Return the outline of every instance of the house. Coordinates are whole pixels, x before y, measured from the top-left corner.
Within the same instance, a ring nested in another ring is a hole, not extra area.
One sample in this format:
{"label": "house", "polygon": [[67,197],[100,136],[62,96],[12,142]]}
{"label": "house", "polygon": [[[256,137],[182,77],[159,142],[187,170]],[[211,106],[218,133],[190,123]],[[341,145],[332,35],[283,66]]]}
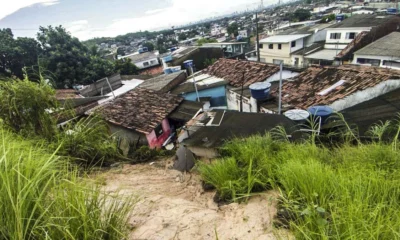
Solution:
{"label": "house", "polygon": [[[171,90],[171,94],[175,94],[180,96],[187,100],[193,101],[197,101],[198,96],[202,102],[203,98],[207,98],[206,102],[210,102],[209,103],[211,107],[217,107],[226,106],[226,102],[225,95],[227,82],[223,79],[207,74],[201,74],[194,77],[189,78],[187,81],[177,86]],[[194,82],[197,84],[195,88]],[[197,93],[195,92],[197,87]]]}
{"label": "house", "polygon": [[[225,59],[219,59],[216,63],[201,72],[206,74],[222,79],[228,83],[224,92],[228,109],[233,110],[240,110],[240,104],[242,101],[242,105],[251,104],[249,98],[246,104],[246,98],[241,99],[239,94],[244,90],[248,89],[251,84],[262,82],[270,82],[279,80],[280,76],[280,71],[279,66],[270,64],[248,61]],[[282,78],[285,79],[296,76],[299,73],[288,70],[282,70]],[[254,107],[250,112],[256,112]],[[246,109],[251,107],[244,106]]]}
{"label": "house", "polygon": [[355,15],[331,26],[326,29],[327,33],[324,48],[316,52],[304,56],[306,63],[311,64],[316,64],[333,65],[331,64],[339,65],[352,58],[352,53],[357,50],[382,37],[396,30],[400,24],[400,17],[396,16],[381,16],[366,14],[362,15]]}
{"label": "house", "polygon": [[385,36],[357,51],[354,54],[353,64],[367,65],[374,66],[389,68],[393,68],[400,69],[400,32],[393,32]]}
{"label": "house", "polygon": [[295,123],[283,115],[270,114],[247,113],[232,111],[218,110],[214,110],[198,116],[195,121],[191,122],[191,126],[186,127],[181,134],[183,138],[180,137],[181,143],[185,146],[192,152],[199,157],[210,158],[214,158],[218,156],[218,149],[227,141],[239,137],[245,138],[253,135],[264,134],[269,131],[278,126],[282,126],[286,129],[287,133],[293,132],[296,128]]}
{"label": "house", "polygon": [[[327,66],[323,67],[317,66],[312,66],[295,77],[290,81],[285,81],[282,86],[282,105],[286,110],[293,109],[301,109],[305,110],[312,106],[325,105],[330,107],[337,112],[345,112],[351,115],[350,109],[371,100],[379,99],[384,95],[392,91],[400,89],[400,71],[396,70],[365,66],[345,65],[340,66]],[[276,107],[279,94],[278,88],[271,88],[271,95],[276,99],[270,102],[269,110],[273,111]],[[376,118],[379,118],[379,110],[369,112],[377,114]]]}
{"label": "house", "polygon": [[161,148],[175,130],[175,126],[171,124],[168,116],[174,112],[183,102],[183,98],[167,93],[162,93],[142,88],[137,88],[120,96],[113,101],[103,105],[96,110],[109,124],[110,131],[120,137],[128,140],[129,144],[144,144],[154,148]]}
{"label": "house", "polygon": [[159,59],[158,58],[154,53],[150,52],[146,52],[141,54],[136,53],[124,56],[123,56],[119,59],[123,59],[127,58],[131,59],[133,64],[135,65],[140,69],[144,69],[160,65]]}
{"label": "house", "polygon": [[312,34],[293,34],[289,35],[279,35],[271,36],[267,38],[260,40],[260,46],[259,44],[260,52],[260,61],[266,63],[279,64],[282,62],[288,65],[294,65],[296,66],[302,64],[301,59],[298,57],[291,56],[293,55],[291,54],[305,47],[306,38]]}
{"label": "house", "polygon": [[245,50],[245,48],[248,44],[245,42],[221,42],[219,43],[208,43],[204,44],[201,48],[218,48],[222,50],[224,54],[224,57],[231,58],[235,58],[239,57],[240,58],[244,58]]}
{"label": "house", "polygon": [[156,91],[162,93],[166,93],[170,91],[177,86],[182,83],[186,80],[186,71],[180,71],[173,73],[169,74],[165,74],[146,80],[141,84],[140,85],[141,88],[144,88]]}

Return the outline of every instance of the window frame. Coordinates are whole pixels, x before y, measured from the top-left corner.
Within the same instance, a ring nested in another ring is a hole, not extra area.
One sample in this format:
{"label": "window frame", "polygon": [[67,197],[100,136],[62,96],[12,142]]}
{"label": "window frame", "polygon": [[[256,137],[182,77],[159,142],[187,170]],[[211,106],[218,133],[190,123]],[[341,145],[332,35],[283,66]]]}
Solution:
{"label": "window frame", "polygon": [[[330,39],[333,40],[340,40],[341,38],[341,33],[339,32],[332,32],[334,33],[330,33]],[[334,38],[331,37],[335,36],[334,37]]]}
{"label": "window frame", "polygon": [[270,49],[274,49],[273,45],[275,44],[269,44],[268,47]]}
{"label": "window frame", "polygon": [[282,44],[280,42],[278,45],[278,50],[281,50],[282,48]]}
{"label": "window frame", "polygon": [[296,46],[296,41],[292,41],[291,44],[291,48],[297,47]]}

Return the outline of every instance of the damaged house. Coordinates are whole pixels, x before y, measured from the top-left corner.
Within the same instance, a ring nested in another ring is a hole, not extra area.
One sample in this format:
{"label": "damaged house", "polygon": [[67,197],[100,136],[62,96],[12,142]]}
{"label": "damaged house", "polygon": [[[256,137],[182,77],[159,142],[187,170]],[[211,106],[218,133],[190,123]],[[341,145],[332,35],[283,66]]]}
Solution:
{"label": "damaged house", "polygon": [[[127,140],[131,144],[140,144],[147,145],[152,148],[161,148],[176,131],[178,122],[182,125],[192,116],[203,107],[200,105],[193,106],[191,102],[186,103],[183,98],[167,93],[163,93],[139,87],[118,97],[112,102],[102,105],[97,111],[109,124],[111,132],[122,138]],[[188,107],[184,106],[188,103]],[[180,118],[183,114],[184,118]]]}

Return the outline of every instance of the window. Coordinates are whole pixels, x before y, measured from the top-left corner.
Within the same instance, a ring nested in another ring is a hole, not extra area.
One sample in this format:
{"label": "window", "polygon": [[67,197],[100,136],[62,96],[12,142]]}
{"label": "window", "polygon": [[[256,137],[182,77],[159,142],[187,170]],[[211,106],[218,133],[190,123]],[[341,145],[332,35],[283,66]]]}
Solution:
{"label": "window", "polygon": [[149,66],[149,62],[143,62],[143,66]]}
{"label": "window", "polygon": [[293,47],[291,48],[296,47],[296,41],[292,41],[294,42],[291,42],[291,47]]}
{"label": "window", "polygon": [[269,44],[269,49],[273,49],[273,44]]}
{"label": "window", "polygon": [[349,32],[351,33],[346,33],[346,39],[355,39],[356,33],[354,32]]}
{"label": "window", "polygon": [[263,49],[263,44],[259,44],[259,49]]}
{"label": "window", "polygon": [[162,124],[159,124],[154,130],[157,138],[161,136],[163,133],[163,131]]}
{"label": "window", "polygon": [[157,63],[156,62],[155,60],[151,60],[150,63],[151,64],[153,65]]}
{"label": "window", "polygon": [[331,33],[330,35],[330,39],[340,39],[341,37],[341,33]]}
{"label": "window", "polygon": [[357,61],[357,63],[362,64],[367,64],[373,66],[380,66],[381,60],[377,59],[372,59],[362,58],[358,58]]}
{"label": "window", "polygon": [[278,44],[278,49],[282,49],[282,44]]}

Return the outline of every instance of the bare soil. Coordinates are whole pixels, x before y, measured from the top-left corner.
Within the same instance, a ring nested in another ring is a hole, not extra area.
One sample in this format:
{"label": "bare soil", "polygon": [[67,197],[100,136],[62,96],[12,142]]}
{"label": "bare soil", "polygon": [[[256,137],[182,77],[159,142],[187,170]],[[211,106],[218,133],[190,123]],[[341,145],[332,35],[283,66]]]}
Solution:
{"label": "bare soil", "polygon": [[163,160],[152,164],[124,165],[97,176],[103,179],[105,190],[109,192],[119,192],[125,194],[133,194],[138,196],[138,201],[133,210],[130,222],[134,228],[129,239],[180,239],[184,240],[211,239],[264,239],[289,239],[289,233],[284,230],[277,230],[272,227],[272,220],[276,213],[277,194],[271,191],[250,198],[248,202],[239,204],[234,203],[218,207],[213,198],[215,191],[204,193],[199,176],[195,173],[186,174],[167,168],[170,162]]}

